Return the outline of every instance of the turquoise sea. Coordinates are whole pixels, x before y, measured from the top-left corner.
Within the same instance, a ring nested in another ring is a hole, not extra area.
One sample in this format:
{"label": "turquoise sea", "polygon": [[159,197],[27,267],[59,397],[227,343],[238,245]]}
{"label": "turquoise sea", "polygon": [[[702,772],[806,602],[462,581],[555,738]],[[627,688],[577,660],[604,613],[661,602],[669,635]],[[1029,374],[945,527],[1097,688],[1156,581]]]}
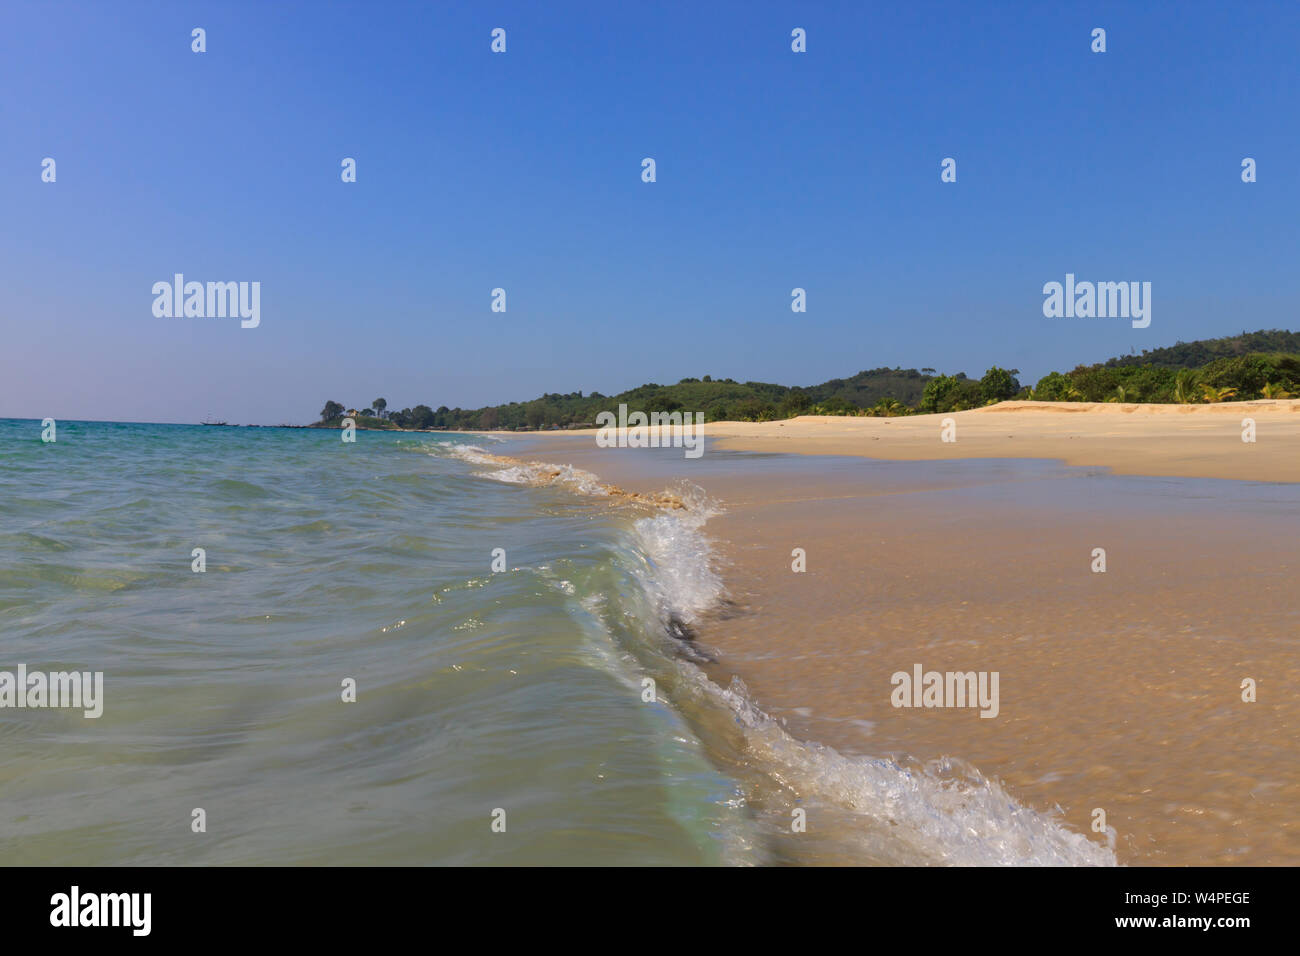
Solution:
{"label": "turquoise sea", "polygon": [[[1105,849],[1022,806],[972,770],[933,774],[796,741],[748,700],[743,684],[720,687],[708,680],[685,631],[726,593],[707,538],[710,503],[697,488],[680,487],[691,508],[665,513],[612,500],[592,475],[505,464],[482,453],[485,439],[447,434],[358,433],[354,445],[325,430],[58,422],[56,442],[42,442],[39,421],[0,420],[0,670],[103,672],[105,710],[97,720],[70,709],[0,709],[0,859],[9,864],[400,864],[1114,863]],[[793,840],[791,822],[799,809],[816,810],[817,827]],[[194,571],[194,549],[204,549],[205,571]]]}

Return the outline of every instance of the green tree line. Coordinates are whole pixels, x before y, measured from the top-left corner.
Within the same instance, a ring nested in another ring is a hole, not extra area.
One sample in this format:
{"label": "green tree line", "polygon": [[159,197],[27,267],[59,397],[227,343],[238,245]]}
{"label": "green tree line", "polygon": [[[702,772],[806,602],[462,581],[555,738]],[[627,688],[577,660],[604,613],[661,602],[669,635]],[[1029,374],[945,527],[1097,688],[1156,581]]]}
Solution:
{"label": "green tree line", "polygon": [[597,414],[624,404],[636,412],[703,412],[706,421],[768,421],[803,415],[887,416],[962,411],[1013,399],[1052,401],[1191,403],[1300,396],[1300,333],[1272,330],[1175,345],[1043,376],[1034,386],[1021,385],[1017,369],[990,368],[977,380],[962,372],[940,374],[934,369],[877,368],[805,388],[714,377],[686,378],[673,385],[647,384],[609,397],[597,392],[549,393],[531,401],[467,409],[421,405],[394,411],[382,397],[359,410],[329,400],[321,411],[318,427],[337,427],[351,415],[359,427],[462,430],[530,430],[594,426]]}

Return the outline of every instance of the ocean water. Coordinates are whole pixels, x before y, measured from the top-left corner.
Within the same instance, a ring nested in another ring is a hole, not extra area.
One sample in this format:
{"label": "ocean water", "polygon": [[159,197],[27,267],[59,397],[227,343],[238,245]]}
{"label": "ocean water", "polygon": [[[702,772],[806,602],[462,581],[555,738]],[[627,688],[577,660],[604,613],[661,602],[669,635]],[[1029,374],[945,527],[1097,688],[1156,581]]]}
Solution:
{"label": "ocean water", "polygon": [[[956,761],[922,767],[841,753],[794,737],[753,703],[739,680],[724,688],[708,680],[690,630],[697,617],[727,598],[707,529],[716,506],[693,485],[673,487],[688,507],[672,511],[626,501],[582,471],[501,460],[484,439],[453,435],[361,432],[347,445],[336,431],[59,422],[56,442],[44,443],[38,421],[0,420],[0,670],[103,672],[103,715],[89,720],[80,710],[0,708],[0,859],[11,864],[541,864],[720,865],[780,863],[887,864],[1114,864],[1113,854],[1050,816],[1019,805],[997,785]],[[205,551],[206,571],[192,570],[196,547]],[[504,571],[492,572],[495,548],[504,550]]]}

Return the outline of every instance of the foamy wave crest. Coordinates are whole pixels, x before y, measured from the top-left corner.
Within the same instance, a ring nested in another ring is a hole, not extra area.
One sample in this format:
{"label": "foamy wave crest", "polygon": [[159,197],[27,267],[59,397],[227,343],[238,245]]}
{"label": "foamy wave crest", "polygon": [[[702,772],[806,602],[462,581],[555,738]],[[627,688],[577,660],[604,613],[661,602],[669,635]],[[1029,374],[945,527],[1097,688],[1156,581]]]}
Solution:
{"label": "foamy wave crest", "polygon": [[[743,682],[736,678],[724,690],[688,661],[678,665],[689,686],[728,707],[742,730],[751,759],[798,798],[799,803],[835,812],[862,857],[883,864],[918,864],[970,866],[1117,866],[1113,851],[1064,826],[1056,817],[1020,805],[997,783],[962,761],[944,760],[911,770],[889,759],[844,756],[828,746],[797,740],[753,703]],[[781,819],[788,825],[788,812]]]}
{"label": "foamy wave crest", "polygon": [[595,474],[567,465],[558,465],[541,462],[529,462],[495,455],[478,446],[461,444],[441,446],[452,456],[476,465],[490,466],[490,470],[482,473],[483,477],[507,483],[537,486],[546,485],[562,485],[580,494],[603,495],[610,493],[610,486],[604,484]]}
{"label": "foamy wave crest", "polygon": [[723,581],[714,567],[712,543],[702,530],[707,520],[719,511],[698,486],[683,482],[674,489],[672,496],[685,503],[683,509],[640,519],[633,526],[637,548],[645,562],[633,571],[661,620],[673,632],[680,626],[692,629],[701,614],[718,603],[724,593]]}
{"label": "foamy wave crest", "polygon": [[534,486],[561,486],[580,494],[606,496],[642,506],[669,509],[687,509],[704,503],[703,493],[699,489],[687,490],[687,496],[667,491],[657,494],[646,494],[631,492],[604,482],[592,473],[572,466],[524,460],[493,454],[477,446],[460,444],[446,444],[431,448],[429,453],[435,455],[446,454],[474,464],[490,466],[491,470],[479,474],[485,477],[504,482]]}

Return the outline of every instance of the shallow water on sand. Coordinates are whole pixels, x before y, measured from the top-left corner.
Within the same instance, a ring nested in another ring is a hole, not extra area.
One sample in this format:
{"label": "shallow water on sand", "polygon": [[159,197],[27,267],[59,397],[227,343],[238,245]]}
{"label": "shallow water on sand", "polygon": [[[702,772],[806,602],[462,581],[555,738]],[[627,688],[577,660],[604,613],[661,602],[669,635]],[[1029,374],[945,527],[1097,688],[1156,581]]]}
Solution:
{"label": "shallow water on sand", "polygon": [[[1088,833],[1101,809],[1120,862],[1137,864],[1294,864],[1300,861],[1300,829],[1293,816],[1300,799],[1300,698],[1291,692],[1300,676],[1300,602],[1294,582],[1300,562],[1300,485],[1122,476],[1043,461],[991,460],[921,462],[709,452],[698,467],[666,452],[599,460],[580,450],[571,456],[633,485],[689,472],[720,500],[725,512],[708,523],[718,538],[730,601],[702,621],[698,636],[715,650],[714,681],[743,677],[753,701],[800,739],[820,741],[847,755],[890,756],[901,762],[958,758],[1005,782],[1012,797],[1038,809],[1058,807],[1071,827]],[[1000,673],[1000,713],[986,720],[975,709],[894,707],[892,676],[918,664],[926,671]],[[1258,682],[1258,701],[1242,702],[1245,678]],[[806,552],[806,573],[791,571],[794,548]],[[1106,550],[1106,571],[1093,572],[1097,547]]]}

